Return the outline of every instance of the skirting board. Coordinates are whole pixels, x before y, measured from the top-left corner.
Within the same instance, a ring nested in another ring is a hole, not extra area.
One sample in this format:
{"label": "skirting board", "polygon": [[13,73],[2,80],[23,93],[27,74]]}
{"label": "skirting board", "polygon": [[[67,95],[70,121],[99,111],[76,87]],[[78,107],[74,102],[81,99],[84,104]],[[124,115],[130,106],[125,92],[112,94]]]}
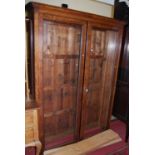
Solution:
{"label": "skirting board", "polygon": [[44,155],[84,155],[88,153],[104,147],[121,141],[122,140],[119,135],[115,132],[112,130],[110,129],[98,134],[96,134],[96,135],[86,139],[79,142],[68,145],[54,149],[48,150],[44,152]]}

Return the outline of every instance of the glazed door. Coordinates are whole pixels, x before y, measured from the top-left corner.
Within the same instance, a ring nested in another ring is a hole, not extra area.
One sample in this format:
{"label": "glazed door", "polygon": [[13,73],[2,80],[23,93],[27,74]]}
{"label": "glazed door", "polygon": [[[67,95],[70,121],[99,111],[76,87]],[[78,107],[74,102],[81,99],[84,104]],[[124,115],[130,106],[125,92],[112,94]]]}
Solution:
{"label": "glazed door", "polygon": [[103,130],[107,128],[107,121],[109,117],[110,106],[114,88],[114,82],[116,70],[115,71],[116,61],[118,64],[118,57],[119,53],[117,53],[117,46],[116,48],[117,42],[118,32],[107,27],[97,24],[89,24],[88,29],[88,41],[86,55],[86,61],[84,79],[83,97],[82,118],[81,134],[81,138],[84,138],[90,136]]}
{"label": "glazed door", "polygon": [[63,145],[75,141],[79,136],[80,117],[81,101],[82,83],[83,77],[84,55],[86,35],[86,24],[82,21],[56,16],[52,16],[44,15],[42,22],[42,59],[42,88],[43,94],[42,98],[43,106],[44,137],[45,141],[45,149]]}

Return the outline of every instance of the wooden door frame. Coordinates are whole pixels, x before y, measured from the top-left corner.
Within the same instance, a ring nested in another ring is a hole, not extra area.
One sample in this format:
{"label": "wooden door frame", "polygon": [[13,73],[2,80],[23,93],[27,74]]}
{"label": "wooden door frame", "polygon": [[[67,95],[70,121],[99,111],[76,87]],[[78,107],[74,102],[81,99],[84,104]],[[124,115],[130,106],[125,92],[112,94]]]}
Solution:
{"label": "wooden door frame", "polygon": [[42,90],[43,88],[42,79],[42,70],[43,72],[42,63],[43,59],[42,58],[43,54],[42,56],[43,32],[43,20],[46,20],[68,24],[77,25],[81,27],[81,44],[79,56],[80,56],[79,61],[79,66],[78,83],[77,101],[76,114],[76,118],[75,137],[75,141],[78,141],[80,136],[81,116],[82,105],[81,101],[82,101],[83,86],[83,82],[85,57],[86,34],[87,26],[87,22],[79,19],[70,18],[62,17],[64,16],[51,15],[44,13],[40,13],[36,12],[35,17],[34,25],[35,27],[35,63],[36,61],[35,68],[35,77],[36,85],[35,89],[36,95],[36,100],[37,104],[39,107],[39,136],[43,146],[42,150],[44,150],[45,146],[44,127],[44,121],[43,98],[43,94]]}
{"label": "wooden door frame", "polygon": [[93,29],[93,28],[110,31],[115,31],[118,33],[117,36],[115,51],[116,51],[116,57],[115,68],[113,80],[112,85],[112,89],[113,91],[111,93],[110,101],[109,105],[109,109],[107,113],[107,117],[108,119],[104,126],[103,124],[104,122],[104,120],[102,114],[103,110],[103,106],[102,109],[100,121],[101,126],[100,127],[104,130],[109,128],[110,122],[110,117],[112,113],[113,102],[114,98],[116,84],[116,80],[118,69],[119,62],[120,56],[121,42],[122,38],[121,37],[123,33],[123,29],[119,27],[114,27],[110,25],[106,24],[102,24],[101,22],[88,22],[87,32],[87,36],[86,53],[85,63],[84,78],[83,90],[82,107],[81,123],[80,134],[80,139],[83,139],[84,137],[84,128],[86,119],[85,119],[86,114],[85,111],[87,100],[87,94],[84,90],[88,88],[88,79],[90,63],[90,58],[87,56],[91,53],[89,52],[91,49],[91,33]]}

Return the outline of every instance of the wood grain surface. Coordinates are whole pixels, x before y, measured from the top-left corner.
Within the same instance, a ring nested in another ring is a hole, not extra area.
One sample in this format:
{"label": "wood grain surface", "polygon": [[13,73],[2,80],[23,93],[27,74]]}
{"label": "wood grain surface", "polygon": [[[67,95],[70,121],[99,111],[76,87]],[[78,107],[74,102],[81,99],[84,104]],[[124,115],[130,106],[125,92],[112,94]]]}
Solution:
{"label": "wood grain surface", "polygon": [[[75,142],[94,134],[108,129],[112,110],[119,61],[122,37],[124,23],[113,19],[82,12],[36,3],[30,3],[26,5],[26,10],[30,19],[32,20],[32,27],[33,31],[30,31],[33,37],[33,47],[31,52],[34,56],[34,60],[32,61],[34,68],[34,75],[33,77],[35,85],[31,88],[34,88],[34,98],[36,105],[39,109],[39,138],[43,144],[42,153],[44,149],[53,148]],[[66,137],[72,137],[70,139]],[[67,139],[64,142],[63,139]]]}

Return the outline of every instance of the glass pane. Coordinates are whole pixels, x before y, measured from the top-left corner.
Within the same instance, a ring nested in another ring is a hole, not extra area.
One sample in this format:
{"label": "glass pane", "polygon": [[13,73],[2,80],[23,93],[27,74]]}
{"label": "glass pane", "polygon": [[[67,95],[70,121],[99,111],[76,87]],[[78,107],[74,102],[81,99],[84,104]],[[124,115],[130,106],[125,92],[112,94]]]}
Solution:
{"label": "glass pane", "polygon": [[99,126],[99,120],[101,112],[102,101],[103,83],[104,66],[105,50],[105,31],[94,29],[92,31],[91,45],[90,58],[89,77],[88,89],[89,89],[88,93],[88,97],[86,117],[87,122],[86,123],[86,127],[87,129],[91,128],[95,128]]}
{"label": "glass pane", "polygon": [[91,32],[91,48],[89,52],[91,53],[87,54],[87,57],[88,55],[87,61],[89,61],[89,75],[84,75],[89,77],[88,78],[88,96],[86,106],[86,116],[85,133],[85,137],[90,136],[102,130],[106,125],[108,118],[110,101],[112,93],[112,86],[114,74],[114,70],[116,55],[116,50],[115,46],[116,38],[116,32],[114,31],[105,30],[94,28]]}
{"label": "glass pane", "polygon": [[56,22],[48,21],[44,21],[43,34],[43,94],[44,108],[45,130],[45,143],[49,145],[50,142],[52,146],[73,140],[74,134],[76,111],[77,90],[78,84],[78,78],[79,64],[81,40],[81,27],[76,25],[72,25]]}

